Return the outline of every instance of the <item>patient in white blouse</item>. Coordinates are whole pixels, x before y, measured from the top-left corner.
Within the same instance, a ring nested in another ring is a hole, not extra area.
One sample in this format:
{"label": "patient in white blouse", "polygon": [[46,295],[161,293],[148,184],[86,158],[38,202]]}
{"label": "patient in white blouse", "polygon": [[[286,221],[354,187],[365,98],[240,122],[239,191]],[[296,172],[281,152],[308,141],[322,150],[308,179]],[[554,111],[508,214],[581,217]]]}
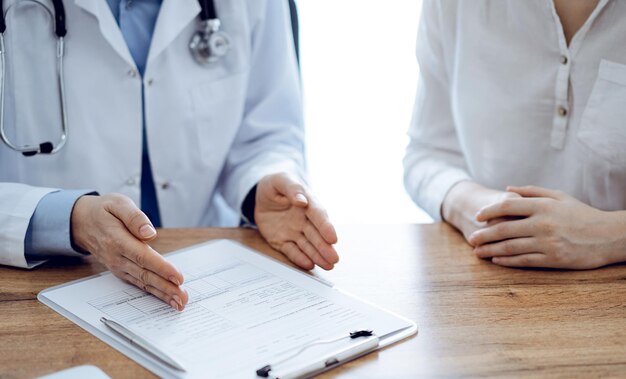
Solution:
{"label": "patient in white blouse", "polygon": [[411,141],[405,157],[405,185],[412,198],[436,219],[442,219],[460,230],[473,247],[476,255],[503,266],[590,269],[626,260],[626,44],[626,0],[473,0],[425,0],[418,36],[417,55],[420,68],[420,80],[410,135]]}

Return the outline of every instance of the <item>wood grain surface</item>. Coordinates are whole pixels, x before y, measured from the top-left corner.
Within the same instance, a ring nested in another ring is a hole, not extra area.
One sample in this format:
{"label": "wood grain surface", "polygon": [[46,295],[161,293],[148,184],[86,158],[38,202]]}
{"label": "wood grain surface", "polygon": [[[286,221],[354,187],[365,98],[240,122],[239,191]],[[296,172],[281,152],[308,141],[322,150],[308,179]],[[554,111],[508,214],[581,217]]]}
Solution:
{"label": "wood grain surface", "polygon": [[[356,378],[471,377],[544,377],[553,378],[626,377],[626,266],[614,266],[592,271],[524,270],[502,268],[474,257],[460,235],[444,224],[425,225],[343,226],[338,228],[341,263],[331,272],[315,269],[313,273],[364,299],[416,321],[419,329],[418,335],[326,373],[321,377]],[[55,260],[31,271],[0,266],[0,378],[31,378],[81,364],[95,364],[113,378],[154,377],[149,372],[36,300],[36,294],[44,288],[87,276],[105,270],[92,258]],[[276,258],[283,258],[263,242],[255,231],[238,229],[159,230],[160,237],[153,244],[162,254],[211,239],[224,238],[236,240]]]}

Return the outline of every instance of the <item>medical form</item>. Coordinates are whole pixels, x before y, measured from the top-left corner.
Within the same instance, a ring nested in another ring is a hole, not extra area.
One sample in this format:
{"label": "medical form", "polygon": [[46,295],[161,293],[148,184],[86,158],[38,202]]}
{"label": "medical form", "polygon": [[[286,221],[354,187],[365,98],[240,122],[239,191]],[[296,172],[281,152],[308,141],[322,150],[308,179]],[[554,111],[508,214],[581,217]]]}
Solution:
{"label": "medical form", "polygon": [[[116,278],[108,273],[43,291],[39,296],[40,300],[155,373],[167,377],[189,378],[204,377],[255,377],[255,369],[292,354],[300,348],[318,340],[348,333],[360,329],[373,329],[384,343],[385,335],[395,341],[415,332],[415,323],[357,299],[327,284],[234,242],[222,240],[192,247],[166,257],[184,273],[185,281],[183,285],[190,295],[189,303],[183,312],[178,312],[153,296]],[[125,326],[166,352],[184,365],[186,372],[180,372],[164,365],[133,346],[99,322],[100,317],[109,318]],[[308,349],[287,364],[295,366],[314,359],[325,350],[353,343],[347,339],[332,346],[318,346]]]}

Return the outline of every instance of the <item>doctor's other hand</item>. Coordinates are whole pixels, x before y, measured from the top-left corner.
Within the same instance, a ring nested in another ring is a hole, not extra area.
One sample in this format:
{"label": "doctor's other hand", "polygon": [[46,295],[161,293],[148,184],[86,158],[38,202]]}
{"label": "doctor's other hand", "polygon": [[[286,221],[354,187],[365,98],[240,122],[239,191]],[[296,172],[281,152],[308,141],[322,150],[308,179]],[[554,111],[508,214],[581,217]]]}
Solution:
{"label": "doctor's other hand", "polygon": [[119,194],[109,194],[102,196],[84,196],[78,199],[72,211],[71,224],[73,244],[91,253],[117,277],[130,283],[154,295],[177,310],[182,311],[188,301],[188,293],[180,286],[184,279],[176,267],[151,248],[146,242],[156,238],[157,233],[146,215],[127,197]]}
{"label": "doctor's other hand", "polygon": [[472,244],[469,238],[473,233],[489,225],[496,224],[507,219],[506,217],[490,220],[489,223],[484,221],[477,221],[476,216],[477,212],[487,206],[499,203],[504,200],[510,198],[520,198],[519,194],[491,189],[474,182],[468,181],[461,181],[452,187],[444,199],[441,212],[444,220],[456,228],[461,231],[467,241]]}
{"label": "doctor's other hand", "polygon": [[282,253],[295,264],[304,269],[311,270],[316,264],[326,270],[331,270],[339,260],[338,254],[332,245],[337,242],[337,236],[325,210],[309,192],[297,181],[284,174],[275,174],[264,177],[257,185],[256,202],[254,213],[256,223],[261,234],[271,246]]}
{"label": "doctor's other hand", "polygon": [[536,267],[578,269],[591,269],[626,260],[626,212],[605,212],[589,206],[562,192],[533,186],[525,187],[508,187],[508,191],[522,196],[521,198],[509,199],[482,209],[477,216],[478,221],[485,222],[492,219],[506,217],[518,217],[519,219],[503,222],[476,232],[470,238],[471,243],[476,246],[475,253],[482,258],[491,258],[493,263],[504,266],[515,267]]}

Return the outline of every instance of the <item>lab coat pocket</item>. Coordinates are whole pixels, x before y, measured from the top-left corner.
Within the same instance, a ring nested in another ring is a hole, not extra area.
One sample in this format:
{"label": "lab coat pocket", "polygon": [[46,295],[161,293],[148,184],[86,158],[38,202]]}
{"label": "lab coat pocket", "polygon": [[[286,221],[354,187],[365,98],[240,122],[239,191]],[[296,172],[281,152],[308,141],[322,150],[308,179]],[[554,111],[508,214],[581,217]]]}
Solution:
{"label": "lab coat pocket", "polygon": [[226,158],[233,140],[240,126],[244,111],[246,77],[246,73],[236,73],[220,79],[199,84],[192,88],[191,93],[194,121],[197,132],[197,145],[202,159],[205,164],[210,166],[221,165]]}
{"label": "lab coat pocket", "polygon": [[626,65],[608,61],[602,60],[599,69],[598,76],[581,119],[580,128],[577,134],[579,141],[596,155],[616,166],[626,168]]}

